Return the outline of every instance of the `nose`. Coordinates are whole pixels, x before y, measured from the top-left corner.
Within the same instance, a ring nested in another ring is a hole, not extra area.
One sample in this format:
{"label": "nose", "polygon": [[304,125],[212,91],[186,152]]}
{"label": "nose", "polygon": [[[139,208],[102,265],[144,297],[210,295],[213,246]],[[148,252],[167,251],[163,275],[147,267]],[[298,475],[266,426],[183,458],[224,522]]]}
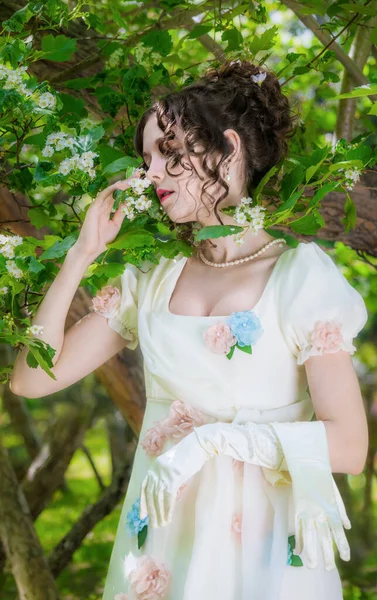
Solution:
{"label": "nose", "polygon": [[153,182],[157,183],[162,182],[166,175],[166,161],[163,156],[159,157],[156,156],[151,159],[151,163],[146,171],[146,177]]}

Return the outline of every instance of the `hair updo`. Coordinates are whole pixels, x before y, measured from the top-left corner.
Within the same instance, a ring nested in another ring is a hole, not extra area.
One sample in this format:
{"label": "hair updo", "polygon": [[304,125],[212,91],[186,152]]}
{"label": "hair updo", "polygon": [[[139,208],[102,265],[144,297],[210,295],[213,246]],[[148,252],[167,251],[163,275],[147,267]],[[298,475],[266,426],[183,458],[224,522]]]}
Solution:
{"label": "hair updo", "polygon": [[[163,139],[158,145],[160,152],[169,157],[167,171],[170,160],[181,163],[183,169],[188,167],[181,162],[182,141],[178,145],[172,127],[179,126],[184,132],[183,150],[186,154],[201,157],[202,168],[209,178],[209,185],[220,182],[226,191],[215,203],[214,210],[218,220],[222,222],[217,211],[217,205],[228,195],[229,187],[221,175],[220,168],[231,153],[232,149],[223,133],[227,129],[234,129],[240,137],[244,159],[243,171],[244,185],[250,195],[266,173],[288,153],[287,139],[295,134],[296,120],[287,97],[283,95],[277,75],[248,61],[238,60],[224,63],[218,68],[211,68],[201,77],[191,84],[156,101],[143,115],[138,124],[135,132],[134,143],[137,153],[142,157],[143,149],[143,131],[146,123],[151,115],[156,114],[158,126],[164,133]],[[217,165],[213,168],[207,158],[214,152],[218,152],[221,157]],[[261,75],[260,82],[253,80],[253,76]],[[201,190],[205,193],[206,183]],[[198,145],[202,148],[199,152]]]}

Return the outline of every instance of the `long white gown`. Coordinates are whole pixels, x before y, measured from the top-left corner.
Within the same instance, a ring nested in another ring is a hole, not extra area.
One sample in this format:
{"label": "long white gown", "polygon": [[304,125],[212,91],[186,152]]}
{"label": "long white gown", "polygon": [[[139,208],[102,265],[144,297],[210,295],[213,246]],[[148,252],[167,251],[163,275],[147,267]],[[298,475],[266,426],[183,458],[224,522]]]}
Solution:
{"label": "long white gown", "polygon": [[[173,314],[169,311],[169,301],[187,259],[183,254],[173,259],[163,259],[144,273],[129,263],[123,273],[109,282],[121,290],[121,303],[109,320],[108,325],[129,341],[129,347],[134,349],[139,342],[143,354],[147,404],[130,480],[114,544],[102,600],[303,600],[341,600],[343,596],[338,569],[325,570],[319,542],[317,549],[320,564],[314,569],[305,567],[305,554],[300,555],[302,566],[294,566],[287,540],[295,533],[292,497],[292,481],[289,476],[274,480],[275,472],[221,455],[211,458],[183,489],[176,506],[172,522],[168,526],[157,529],[149,527],[144,544],[138,549],[138,536],[128,523],[131,509],[140,496],[141,483],[156,457],[148,449],[147,440],[155,442],[151,431],[168,417],[174,402],[182,411],[182,421],[177,426],[177,435],[184,430],[191,431],[193,424],[216,421],[269,423],[312,420],[314,413],[307,382],[304,362],[309,356],[325,352],[314,345],[311,335],[318,321],[340,324],[342,335],[339,348],[353,354],[356,349],[351,341],[365,325],[368,315],[362,297],[348,282],[330,257],[315,242],[301,243],[295,248],[289,248],[278,258],[261,298],[250,310],[259,318],[263,332],[249,354],[236,349],[231,359],[210,351],[204,342],[203,333],[213,325],[227,320],[228,316],[189,316]],[[169,449],[178,439],[171,435],[166,438],[162,451]]]}

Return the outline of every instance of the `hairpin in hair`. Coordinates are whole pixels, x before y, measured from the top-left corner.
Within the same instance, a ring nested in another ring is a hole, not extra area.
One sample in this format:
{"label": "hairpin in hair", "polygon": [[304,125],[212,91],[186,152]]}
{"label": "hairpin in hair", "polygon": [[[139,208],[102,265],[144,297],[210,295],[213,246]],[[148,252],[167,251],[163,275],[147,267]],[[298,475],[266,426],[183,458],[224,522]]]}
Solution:
{"label": "hairpin in hair", "polygon": [[235,61],[231,61],[229,64],[231,65],[236,64],[241,64],[241,60],[239,59]]}
{"label": "hairpin in hair", "polygon": [[257,83],[259,85],[264,81],[267,75],[266,71],[255,75],[252,75],[250,76],[253,82]]}

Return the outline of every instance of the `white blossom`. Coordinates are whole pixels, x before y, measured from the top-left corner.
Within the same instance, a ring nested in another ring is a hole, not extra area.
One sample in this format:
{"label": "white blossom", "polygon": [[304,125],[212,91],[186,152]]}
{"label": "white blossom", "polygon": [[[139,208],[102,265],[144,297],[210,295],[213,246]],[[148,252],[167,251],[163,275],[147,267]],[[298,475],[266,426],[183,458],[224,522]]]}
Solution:
{"label": "white blossom", "polygon": [[16,264],[13,260],[7,260],[6,263],[6,267],[9,273],[15,277],[15,278],[20,279],[23,275],[23,274],[22,270],[19,269]]}
{"label": "white blossom", "polygon": [[27,326],[26,333],[27,335],[31,334],[36,335],[43,333],[43,330],[44,326],[35,325],[35,324],[28,327]]}
{"label": "white blossom", "polygon": [[8,291],[9,288],[6,286],[2,287],[0,287],[0,294],[1,294],[5,295]]}
{"label": "white blossom", "polygon": [[1,254],[10,259],[15,257],[14,247],[11,244],[7,243],[6,242],[0,249],[0,254]]}
{"label": "white blossom", "polygon": [[50,92],[46,92],[44,93],[43,93],[39,96],[38,103],[41,108],[47,108],[54,109],[56,106],[56,97],[52,94]]}
{"label": "white blossom", "polygon": [[54,153],[54,148],[51,146],[48,145],[44,147],[42,151],[42,155],[46,157],[51,157]]}
{"label": "white blossom", "polygon": [[266,71],[255,75],[252,75],[250,76],[253,82],[260,84],[264,81],[267,75]]}

